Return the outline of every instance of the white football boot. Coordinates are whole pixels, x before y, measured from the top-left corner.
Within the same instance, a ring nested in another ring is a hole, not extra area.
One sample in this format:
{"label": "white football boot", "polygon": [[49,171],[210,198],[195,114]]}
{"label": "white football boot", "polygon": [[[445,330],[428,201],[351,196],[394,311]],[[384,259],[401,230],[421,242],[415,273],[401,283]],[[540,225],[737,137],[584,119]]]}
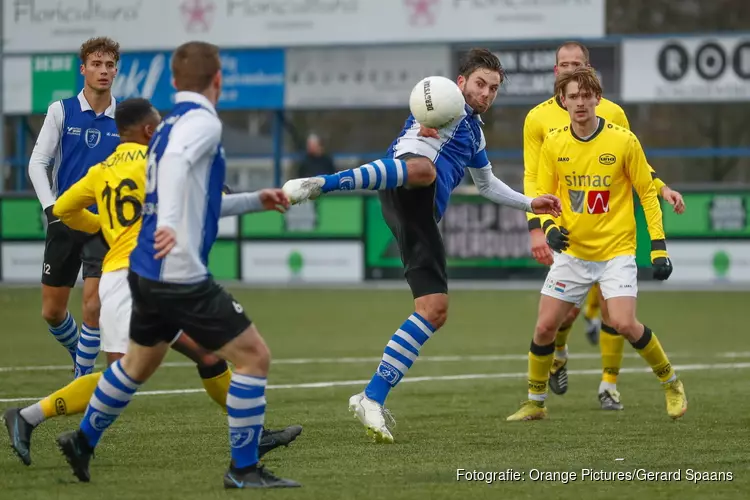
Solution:
{"label": "white football boot", "polygon": [[308,200],[313,200],[319,197],[322,192],[322,187],[325,183],[324,179],[320,177],[309,177],[289,180],[283,185],[282,189],[289,199],[292,206]]}
{"label": "white football boot", "polygon": [[375,442],[380,443],[392,444],[394,439],[386,423],[386,417],[393,428],[395,421],[388,411],[382,406],[376,402],[366,397],[364,391],[351,397],[349,401],[349,408],[366,428],[367,433]]}

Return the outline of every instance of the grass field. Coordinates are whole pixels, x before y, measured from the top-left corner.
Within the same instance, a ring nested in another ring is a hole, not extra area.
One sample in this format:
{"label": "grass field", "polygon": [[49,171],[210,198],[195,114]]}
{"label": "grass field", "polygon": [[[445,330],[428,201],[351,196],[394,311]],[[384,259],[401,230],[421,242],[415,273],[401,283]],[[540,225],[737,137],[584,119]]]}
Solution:
{"label": "grass field", "polygon": [[[292,447],[271,452],[264,462],[277,474],[303,482],[302,490],[262,492],[264,498],[346,499],[381,498],[574,498],[663,499],[746,498],[750,489],[750,377],[750,346],[741,313],[750,303],[750,293],[642,293],[638,314],[658,335],[685,382],[690,405],[687,415],[676,423],[667,418],[660,384],[628,346],[619,386],[626,410],[607,414],[598,410],[598,348],[587,345],[579,322],[571,335],[570,352],[583,356],[571,360],[570,391],[563,397],[549,396],[550,420],[527,423],[504,422],[526,396],[525,359],[535,318],[537,292],[469,291],[452,293],[450,322],[423,348],[422,357],[387,402],[398,420],[393,447],[370,444],[359,424],[347,411],[348,396],[360,391],[375,368],[384,344],[412,309],[407,291],[233,290],[266,337],[275,359],[269,381],[268,402],[267,425],[274,427],[300,422],[306,429]],[[7,446],[7,435],[0,433],[0,499],[149,498],[203,499],[259,495],[251,492],[225,493],[220,483],[228,461],[226,419],[202,391],[196,371],[175,354],[168,359],[178,365],[164,367],[142,391],[196,390],[185,394],[139,395],[103,439],[92,465],[92,483],[77,484],[54,445],[54,436],[78,425],[79,417],[62,418],[42,424],[33,437],[33,466],[23,467]],[[43,396],[70,381],[69,358],[48,334],[39,314],[40,302],[38,289],[0,289],[0,335],[4,341],[0,354],[0,409],[21,404],[7,399]],[[681,481],[581,481],[582,469],[612,472],[681,471]],[[493,483],[455,481],[457,469],[489,471],[513,470],[524,473],[523,481]],[[732,481],[693,483],[687,470],[732,472]],[[532,480],[531,470],[577,472],[578,480],[570,482]],[[78,295],[74,293],[72,312],[80,311]]]}

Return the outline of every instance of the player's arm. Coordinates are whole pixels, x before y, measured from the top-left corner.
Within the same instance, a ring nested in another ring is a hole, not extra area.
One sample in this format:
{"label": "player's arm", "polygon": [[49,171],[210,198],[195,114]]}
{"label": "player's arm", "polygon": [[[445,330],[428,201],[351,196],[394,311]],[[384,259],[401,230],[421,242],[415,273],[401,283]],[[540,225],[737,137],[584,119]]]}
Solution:
{"label": "player's arm", "polygon": [[[541,196],[550,193],[556,193],[558,190],[558,181],[556,157],[551,151],[549,143],[545,142],[540,151],[537,179],[537,194]],[[556,251],[561,252],[567,249],[569,245],[568,240],[568,233],[566,229],[558,225],[553,215],[547,214],[540,216],[541,228],[545,236],[545,240],[549,247]],[[539,258],[534,254],[532,248],[532,252],[539,261]]]}
{"label": "player's arm", "polygon": [[222,197],[221,213],[221,217],[231,216],[264,211],[269,210],[275,210],[284,213],[290,204],[287,195],[280,189],[265,189],[260,191],[248,193],[226,194]]}
{"label": "player's arm", "polygon": [[72,229],[89,233],[97,233],[101,228],[99,217],[86,209],[96,203],[95,189],[98,176],[96,167],[92,167],[84,177],[72,186],[56,200],[53,206],[53,212],[54,216],[59,218],[64,224]]}
{"label": "player's arm", "polygon": [[[538,173],[539,155],[544,139],[544,131],[540,129],[540,124],[528,114],[524,122],[523,135],[524,176],[524,194],[530,197],[534,197],[538,194],[536,188]],[[541,225],[539,217],[534,214],[527,215],[529,230],[540,229]]]}
{"label": "player's arm", "polygon": [[[655,186],[652,180],[644,152],[640,143],[635,135],[632,135],[628,155],[625,166],[626,173],[638,195],[644,210],[648,229],[651,240],[651,260],[655,270],[655,278],[660,279],[666,279],[671,272],[671,263],[669,263],[662,220],[662,213]],[[669,272],[662,278],[657,277],[657,266],[669,266]]]}
{"label": "player's arm", "polygon": [[45,211],[56,202],[51,188],[47,171],[49,164],[53,161],[61,139],[63,124],[63,110],[61,101],[56,101],[48,107],[47,113],[30,158],[28,169],[29,176],[39,201]]}

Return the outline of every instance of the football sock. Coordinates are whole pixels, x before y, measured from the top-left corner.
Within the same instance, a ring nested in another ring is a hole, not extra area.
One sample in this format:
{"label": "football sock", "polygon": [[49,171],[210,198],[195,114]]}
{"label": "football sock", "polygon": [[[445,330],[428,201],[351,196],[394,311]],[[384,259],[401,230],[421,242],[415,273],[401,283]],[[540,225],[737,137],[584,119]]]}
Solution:
{"label": "football sock", "polygon": [[391,189],[407,184],[407,166],[405,161],[385,158],[377,160],[354,169],[345,170],[337,173],[323,176],[325,183],[322,187],[322,193],[338,190],[380,190]]}
{"label": "football sock", "polygon": [[127,375],[121,367],[121,360],[117,360],[103,373],[92,396],[80,425],[80,429],[87,439],[88,443],[92,448],[96,447],[103,433],[117,418],[126,407],[141,384]]}
{"label": "football sock", "polygon": [[668,358],[656,336],[648,327],[644,326],[644,332],[641,338],[635,342],[631,343],[641,356],[651,367],[653,371],[662,383],[672,382],[676,379],[676,375]]}
{"label": "football sock", "polygon": [[229,429],[229,437],[231,448],[232,468],[241,469],[253,466],[258,463],[258,444],[262,433],[266,404],[265,394],[266,378],[244,375],[233,373],[226,402],[228,415]]}
{"label": "football sock", "polygon": [[76,367],[76,377],[87,375],[93,372],[96,359],[99,353],[100,345],[100,332],[99,328],[90,327],[84,323],[82,325],[80,335],[78,339],[75,359]]}
{"label": "football sock", "polygon": [[606,389],[615,389],[618,378],[619,372],[622,366],[625,338],[619,334],[615,329],[603,323],[601,327],[599,343],[602,363],[602,378],[599,393]]}
{"label": "football sock", "polygon": [[21,410],[21,415],[29,424],[36,426],[48,419],[56,416],[80,414],[85,411],[101,377],[103,373],[99,372],[83,376],[76,379],[71,383],[46,397],[40,401]]}
{"label": "football sock", "polygon": [[599,285],[597,284],[592,287],[587,296],[584,307],[583,311],[585,318],[593,319],[598,317],[601,309],[599,301]]}
{"label": "football sock", "polygon": [[232,377],[232,373],[226,361],[221,360],[217,363],[208,367],[198,366],[198,371],[201,378],[204,388],[207,393],[222,409],[226,410],[226,402]]}
{"label": "football sock", "polygon": [[49,326],[49,331],[61,345],[68,350],[75,363],[76,359],[76,349],[79,337],[78,332],[78,326],[69,311],[67,311],[66,316],[62,323],[56,326]]}
{"label": "football sock", "polygon": [[554,360],[555,343],[551,343],[547,345],[541,346],[537,344],[532,340],[529,353],[528,362],[528,399],[536,401],[544,401],[547,396],[547,390],[550,373],[550,369]]}
{"label": "football sock", "polygon": [[560,328],[558,331],[555,338],[555,359],[567,359],[568,355],[567,344],[567,340],[572,329],[572,325],[571,325]]}
{"label": "football sock", "polygon": [[419,355],[420,349],[436,330],[428,321],[415,312],[408,318],[394,334],[386,346],[379,366],[365,390],[365,395],[370,399],[383,405],[390,390],[398,384]]}

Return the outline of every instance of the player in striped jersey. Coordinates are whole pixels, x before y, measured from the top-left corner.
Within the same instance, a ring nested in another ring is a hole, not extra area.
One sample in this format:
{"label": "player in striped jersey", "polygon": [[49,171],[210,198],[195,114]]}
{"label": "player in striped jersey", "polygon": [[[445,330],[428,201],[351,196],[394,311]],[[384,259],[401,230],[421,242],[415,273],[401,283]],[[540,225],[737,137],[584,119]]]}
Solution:
{"label": "player in striped jersey", "polygon": [[448,310],[448,288],[445,251],[438,224],[446,210],[452,191],[460,184],[467,169],[482,195],[494,202],[536,214],[557,213],[561,202],[552,195],[530,198],[513,190],[495,176],[486,154],[481,115],[492,105],[504,77],[503,69],[497,57],[487,49],[472,49],[462,62],[457,80],[466,101],[464,113],[431,138],[420,136],[420,124],[410,115],[401,132],[388,151],[387,157],[358,168],[331,175],[289,181],[284,187],[293,204],[316,198],[322,193],[344,190],[378,190],[384,217],[400,248],[406,278],[414,298],[414,311],[396,331],[386,345],[379,365],[364,391],[349,398],[349,407],[365,427],[368,434],[377,442],[392,443],[393,437],[386,422],[385,400],[391,389],[396,386],[416,360],[422,347],[446,322]]}

